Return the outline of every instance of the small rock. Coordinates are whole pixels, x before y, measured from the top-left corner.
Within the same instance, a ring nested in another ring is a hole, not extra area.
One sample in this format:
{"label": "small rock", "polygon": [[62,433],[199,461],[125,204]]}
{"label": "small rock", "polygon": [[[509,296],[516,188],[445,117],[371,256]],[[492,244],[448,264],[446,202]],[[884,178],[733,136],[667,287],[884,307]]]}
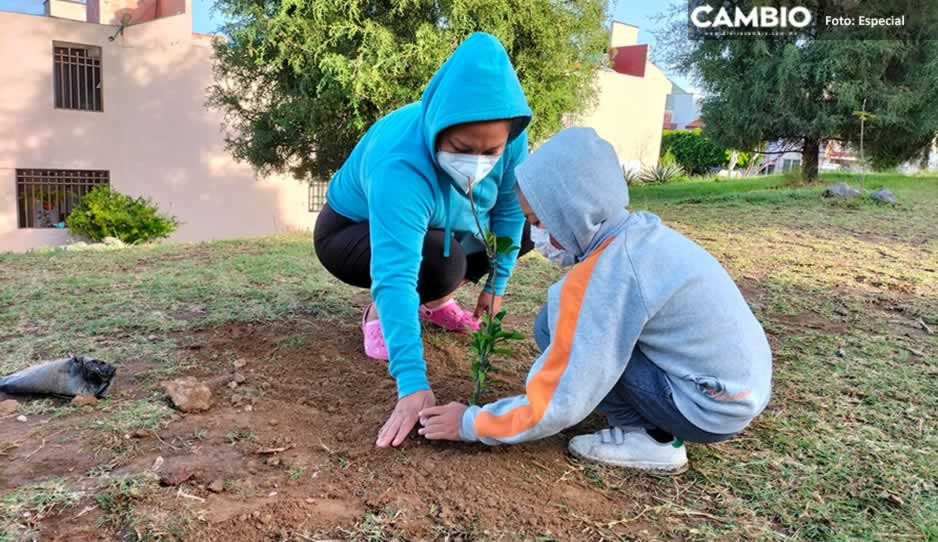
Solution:
{"label": "small rock", "polygon": [[885,188],[883,188],[869,195],[873,200],[884,203],[896,204],[897,200],[896,196],[889,190]]}
{"label": "small rock", "polygon": [[174,467],[169,467],[164,472],[160,473],[159,478],[160,484],[164,486],[176,486],[190,480],[193,476],[193,472],[186,468]]}
{"label": "small rock", "polygon": [[208,410],[212,404],[212,392],[207,386],[191,376],[185,378],[164,382],[162,386],[176,408],[184,412],[198,412]]}
{"label": "small rock", "polygon": [[252,412],[254,409],[255,408],[251,405],[246,405],[244,409],[246,413],[247,412]]}
{"label": "small rock", "polygon": [[281,460],[279,458],[275,457],[271,457],[266,460],[266,464],[270,466],[278,466],[281,464]]}
{"label": "small rock", "polygon": [[277,426],[279,422],[277,421],[279,420],[271,420],[267,423],[272,426]]}
{"label": "small rock", "polygon": [[131,437],[136,439],[140,439],[148,437],[150,433],[144,430],[137,429],[137,430],[132,431],[130,434]]}
{"label": "small rock", "polygon": [[216,479],[206,488],[211,492],[216,493],[220,493],[224,491],[224,482],[220,479]]}
{"label": "small rock", "polygon": [[246,380],[246,378],[242,373],[238,372],[239,373],[235,373],[233,377],[233,381],[238,384],[243,384]]}
{"label": "small rock", "polygon": [[239,359],[235,360],[234,365],[235,369],[240,369],[246,366],[247,364],[246,360],[243,359]]}
{"label": "small rock", "polygon": [[247,470],[249,473],[253,475],[257,474],[258,470],[256,465],[248,465]]}
{"label": "small rock", "polygon": [[18,409],[19,403],[15,400],[8,400],[0,401],[0,417],[4,416],[8,416],[14,414]]}
{"label": "small rock", "polygon": [[230,381],[227,386],[231,389],[233,390],[237,388],[238,384],[238,382],[234,381]]}
{"label": "small rock", "polygon": [[845,357],[846,353],[844,349],[843,348],[839,348],[836,353],[837,356],[843,358]]}
{"label": "small rock", "polygon": [[235,405],[243,401],[243,397],[239,394],[232,394],[230,400],[231,403]]}
{"label": "small rock", "polygon": [[99,401],[96,397],[92,395],[77,395],[72,399],[71,404],[77,407],[87,406],[91,406],[95,405]]}
{"label": "small rock", "polygon": [[274,491],[273,491],[268,494],[268,497],[273,497],[277,496],[278,492]]}
{"label": "small rock", "polygon": [[122,241],[114,237],[106,237],[102,239],[102,243],[107,246],[113,246],[120,247],[126,244]]}
{"label": "small rock", "polygon": [[826,197],[836,197],[850,199],[860,196],[861,192],[854,188],[843,182],[839,182],[831,186],[821,194]]}
{"label": "small rock", "polygon": [[24,415],[20,415],[16,417],[16,421],[23,423],[26,423],[27,421],[27,417]]}
{"label": "small rock", "polygon": [[308,504],[313,504],[315,503],[315,499],[311,498],[306,498],[305,501]]}

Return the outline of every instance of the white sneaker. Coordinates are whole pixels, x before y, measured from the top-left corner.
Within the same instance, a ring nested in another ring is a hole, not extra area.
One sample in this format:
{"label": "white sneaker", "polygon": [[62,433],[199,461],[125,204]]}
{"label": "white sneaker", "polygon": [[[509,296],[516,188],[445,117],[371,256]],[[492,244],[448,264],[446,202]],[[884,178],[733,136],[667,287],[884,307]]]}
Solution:
{"label": "white sneaker", "polygon": [[661,443],[654,439],[642,428],[626,427],[611,427],[592,434],[576,436],[569,443],[569,450],[576,457],[605,464],[651,472],[671,474],[678,474],[686,471],[688,465],[686,447],[678,438],[666,443]]}

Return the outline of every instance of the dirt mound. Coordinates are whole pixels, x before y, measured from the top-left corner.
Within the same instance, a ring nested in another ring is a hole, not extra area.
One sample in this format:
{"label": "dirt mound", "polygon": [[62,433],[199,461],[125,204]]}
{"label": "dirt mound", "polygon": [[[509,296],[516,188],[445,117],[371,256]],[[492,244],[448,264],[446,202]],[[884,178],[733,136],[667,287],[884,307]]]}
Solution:
{"label": "dirt mound", "polygon": [[[320,534],[344,539],[358,535],[428,539],[462,536],[466,539],[556,537],[564,540],[616,535],[651,537],[649,525],[623,518],[639,517],[646,503],[613,499],[590,484],[587,472],[566,455],[567,434],[511,449],[479,445],[429,443],[413,435],[401,449],[379,450],[373,446],[378,430],[395,402],[395,388],[384,364],[367,359],[361,352],[359,333],[347,326],[337,328],[315,321],[295,320],[286,322],[229,326],[205,330],[187,338],[191,368],[173,376],[192,376],[208,384],[216,398],[214,407],[205,413],[173,414],[165,427],[118,436],[119,446],[101,440],[101,433],[84,429],[82,414],[37,421],[31,430],[0,419],[0,431],[22,441],[0,464],[0,489],[7,492],[25,481],[79,474],[109,464],[111,478],[155,471],[164,481],[164,487],[155,487],[138,509],[191,518],[180,530],[182,539],[235,541],[300,539]],[[464,347],[466,339],[429,331],[426,342],[429,375],[439,402],[464,399],[471,390]],[[49,538],[67,540],[70,534],[87,538],[105,511],[96,509],[76,519],[72,510],[43,526]],[[505,366],[493,380],[488,397],[521,391],[527,366]],[[144,378],[137,384],[123,383],[122,397],[142,397],[154,383]],[[96,503],[89,489],[87,502],[77,504],[74,511]],[[636,487],[649,482],[647,478],[635,477]]]}

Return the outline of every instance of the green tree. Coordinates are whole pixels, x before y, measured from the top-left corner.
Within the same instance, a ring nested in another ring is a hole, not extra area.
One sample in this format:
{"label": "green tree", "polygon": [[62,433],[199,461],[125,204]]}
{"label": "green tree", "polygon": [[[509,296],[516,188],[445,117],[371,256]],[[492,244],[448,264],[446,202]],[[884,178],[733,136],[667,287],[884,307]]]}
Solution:
{"label": "green tree", "polygon": [[222,28],[227,40],[216,41],[215,84],[209,89],[209,104],[225,113],[227,146],[236,158],[249,162],[262,173],[287,171],[301,179],[327,178],[341,165],[361,135],[381,116],[417,99],[435,71],[462,40],[474,31],[489,31],[503,42],[514,64],[534,114],[529,137],[537,142],[560,128],[563,113],[576,113],[589,105],[594,94],[592,79],[606,45],[604,0],[219,0],[215,7],[229,22]]}
{"label": "green tree", "polygon": [[670,151],[676,160],[689,174],[698,175],[706,173],[713,168],[722,166],[727,163],[728,151],[723,147],[715,144],[701,134],[700,128],[690,130],[663,130],[661,146],[661,156]]}
{"label": "green tree", "polygon": [[[889,167],[924,154],[938,131],[938,41],[934,41],[934,27],[924,21],[938,21],[938,2],[918,2],[907,27],[890,31],[889,39],[860,39],[862,31],[851,29],[837,39],[830,35],[809,34],[765,37],[711,37],[695,40],[688,39],[687,4],[677,5],[661,18],[666,23],[655,32],[660,41],[657,59],[680,71],[692,74],[705,92],[702,109],[705,135],[720,146],[755,151],[763,142],[781,140],[802,149],[802,176],[808,181],[818,178],[819,144],[828,139],[851,144],[859,139],[860,122],[853,113],[867,103],[866,110],[876,114],[865,126],[865,149],[875,167]],[[815,11],[831,7],[822,0],[805,0],[799,3]],[[872,7],[886,9],[893,5],[888,1],[881,3],[861,3],[864,9]],[[746,10],[754,3],[747,0],[728,3]]]}

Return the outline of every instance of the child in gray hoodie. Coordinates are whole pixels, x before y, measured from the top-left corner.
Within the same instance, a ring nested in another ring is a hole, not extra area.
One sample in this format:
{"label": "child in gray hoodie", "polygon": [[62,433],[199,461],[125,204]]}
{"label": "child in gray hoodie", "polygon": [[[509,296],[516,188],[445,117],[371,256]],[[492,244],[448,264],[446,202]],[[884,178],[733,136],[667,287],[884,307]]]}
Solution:
{"label": "child in gray hoodie", "polygon": [[744,429],[765,407],[770,397],[772,361],[765,333],[728,273],[705,249],[661,223],[653,213],[628,211],[628,190],[614,148],[589,128],[569,128],[555,135],[515,170],[520,201],[528,222],[548,232],[550,241],[539,248],[555,262],[575,262],[571,270],[548,290],[547,302],[535,322],[535,339],[543,353],[529,371],[524,394],[471,408],[459,403],[425,409],[419,416],[425,438],[512,444],[547,437],[574,425],[596,410],[604,413],[610,426],[596,433],[574,437],[568,446],[574,455],[608,464],[652,471],[676,473],[687,469],[685,442],[713,443],[727,439]]}

